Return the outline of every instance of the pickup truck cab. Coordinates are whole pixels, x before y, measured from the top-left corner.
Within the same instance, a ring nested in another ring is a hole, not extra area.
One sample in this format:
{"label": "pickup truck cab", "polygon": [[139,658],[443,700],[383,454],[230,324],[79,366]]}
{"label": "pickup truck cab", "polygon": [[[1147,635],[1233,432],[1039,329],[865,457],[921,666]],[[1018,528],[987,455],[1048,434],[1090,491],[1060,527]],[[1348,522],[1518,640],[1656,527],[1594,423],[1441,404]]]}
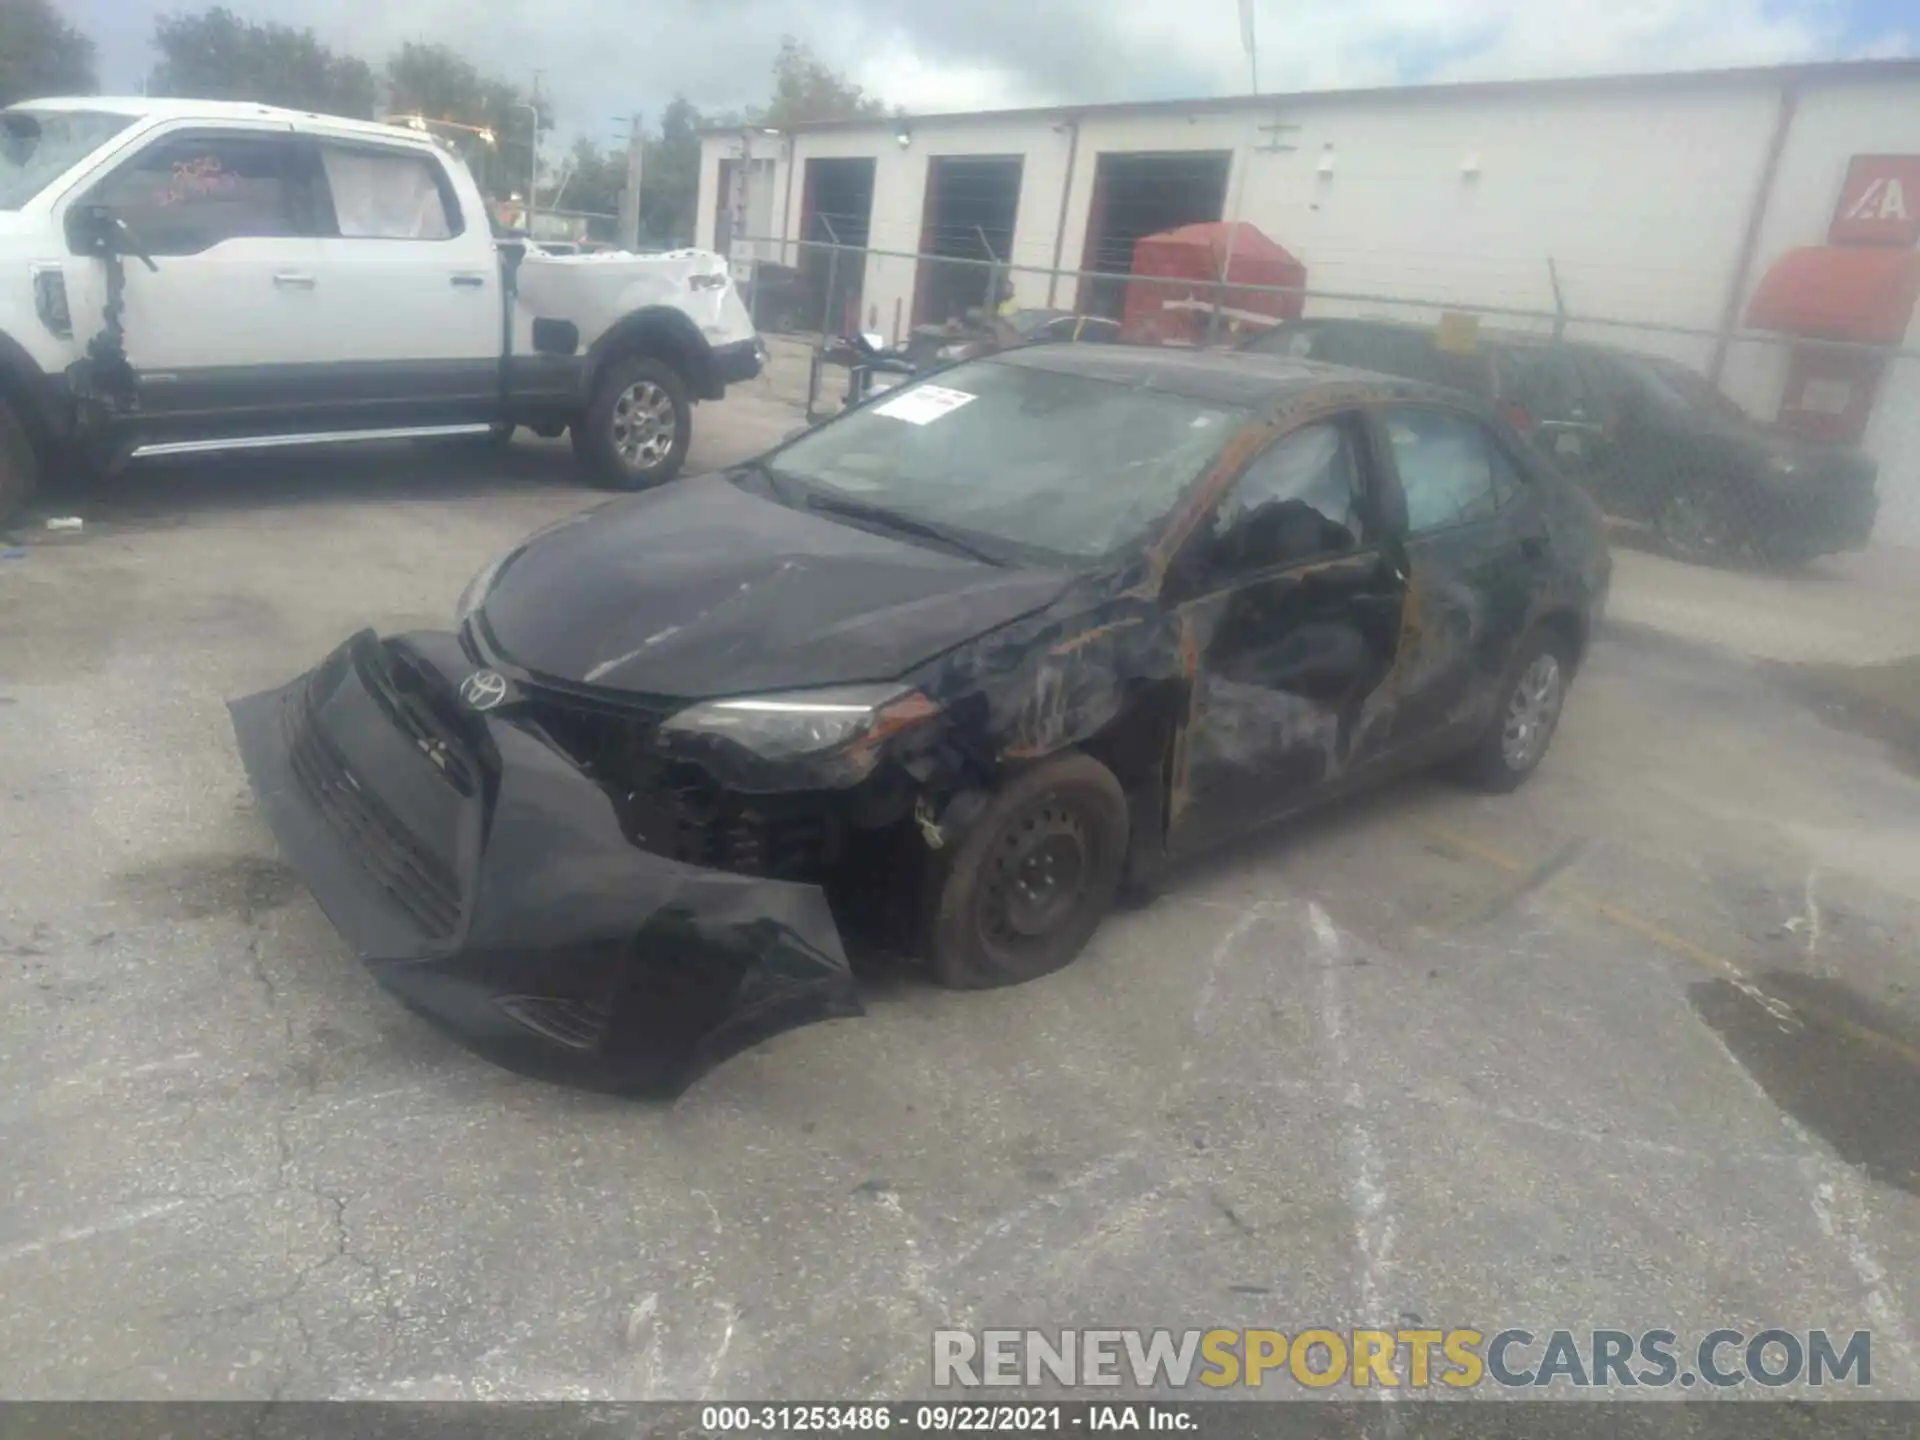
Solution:
{"label": "pickup truck cab", "polygon": [[596,483],[632,489],[672,478],[691,439],[691,406],[759,373],[764,352],[721,256],[695,250],[555,256],[494,236],[485,199],[464,163],[419,131],[239,102],[87,97],[30,101],[0,112],[0,515],[62,467],[113,467],[151,457],[416,437],[503,437],[522,424],[550,437],[570,429],[575,451]]}

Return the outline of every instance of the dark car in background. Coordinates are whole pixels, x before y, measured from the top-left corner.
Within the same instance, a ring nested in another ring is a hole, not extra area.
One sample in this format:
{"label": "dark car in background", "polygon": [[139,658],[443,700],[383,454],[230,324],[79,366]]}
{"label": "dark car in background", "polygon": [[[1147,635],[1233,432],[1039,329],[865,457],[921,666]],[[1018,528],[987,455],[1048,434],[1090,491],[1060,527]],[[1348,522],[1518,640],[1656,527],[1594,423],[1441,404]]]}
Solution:
{"label": "dark car in background", "polygon": [[1105,317],[1051,309],[1037,308],[1016,310],[1003,315],[976,314],[970,322],[916,327],[909,339],[907,354],[917,365],[925,366],[975,358],[1012,346],[1047,343],[1118,343],[1120,336],[1120,322]]}
{"label": "dark car in background", "polygon": [[1449,348],[1435,328],[1385,320],[1311,319],[1280,325],[1250,341],[1247,350],[1327,361],[1445,386],[1486,398],[1590,493],[1608,515],[1654,531],[1673,552],[1695,559],[1744,557],[1788,564],[1866,546],[1877,514],[1877,466],[1857,449],[1803,440],[1763,425],[1739,409],[1706,378],[1676,361],[1608,346],[1481,329],[1467,348]]}
{"label": "dark car in background", "polygon": [[389,987],[499,1060],[617,1089],[671,1093],[729,1054],[781,1030],[860,1010],[842,934],[921,957],[939,981],[964,988],[1023,982],[1068,964],[1098,927],[1124,877],[1146,882],[1174,857],[1415,768],[1449,760],[1486,788],[1512,790],[1541,763],[1608,588],[1609,560],[1596,509],[1491,413],[1447,391],[1276,358],[1072,343],[1015,349],[907,383],[741,466],[625,498],[542,531],[481,570],[458,605],[458,631],[355,636],[304,677],[233,706],[240,751],[274,833],[327,914]]}

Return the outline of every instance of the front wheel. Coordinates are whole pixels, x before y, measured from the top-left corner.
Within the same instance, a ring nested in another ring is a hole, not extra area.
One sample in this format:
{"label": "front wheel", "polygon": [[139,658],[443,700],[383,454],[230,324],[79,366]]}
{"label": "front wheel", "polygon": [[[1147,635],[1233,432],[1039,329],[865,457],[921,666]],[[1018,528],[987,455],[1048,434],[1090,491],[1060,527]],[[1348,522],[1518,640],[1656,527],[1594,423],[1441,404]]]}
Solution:
{"label": "front wheel", "polygon": [[682,467],[691,437],[691,406],[682,378],[670,366],[652,357],[636,356],[609,362],[582,420],[572,427],[574,449],[592,482],[615,489],[639,490],[671,480]]}
{"label": "front wheel", "polygon": [[1019,774],[988,803],[947,863],[937,866],[928,940],[931,968],[939,982],[957,988],[985,988],[1019,983],[1059,970],[1077,956],[1112,905],[1128,850],[1129,812],[1124,791],[1110,770],[1087,755],[1061,755]]}
{"label": "front wheel", "polygon": [[1538,630],[1522,646],[1513,665],[1509,668],[1494,719],[1464,762],[1464,777],[1480,788],[1496,792],[1512,791],[1525,782],[1540,765],[1554,736],[1563,706],[1570,674],[1569,646],[1552,631]]}

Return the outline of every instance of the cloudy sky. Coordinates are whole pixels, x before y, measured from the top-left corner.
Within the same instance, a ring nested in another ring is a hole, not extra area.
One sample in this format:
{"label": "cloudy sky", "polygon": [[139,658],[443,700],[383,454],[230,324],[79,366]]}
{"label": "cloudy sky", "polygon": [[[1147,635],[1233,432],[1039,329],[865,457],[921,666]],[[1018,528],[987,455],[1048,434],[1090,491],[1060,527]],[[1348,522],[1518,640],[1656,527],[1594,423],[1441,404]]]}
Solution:
{"label": "cloudy sky", "polygon": [[[1200,96],[1245,91],[1248,81],[1236,0],[571,0],[225,0],[240,14],[313,27],[325,41],[376,61],[406,39],[450,42],[483,68],[530,83],[536,66],[558,106],[559,130],[606,139],[615,130],[610,118],[638,107],[651,117],[678,90],[707,110],[761,101],[779,35],[792,32],[872,92],[917,113],[1014,105]],[[1429,80],[1695,68],[1920,52],[1920,0],[1256,0],[1261,89],[1297,89]],[[207,0],[66,0],[66,12],[99,43],[105,88],[134,90],[153,61],[147,45],[155,12],[199,8]]]}

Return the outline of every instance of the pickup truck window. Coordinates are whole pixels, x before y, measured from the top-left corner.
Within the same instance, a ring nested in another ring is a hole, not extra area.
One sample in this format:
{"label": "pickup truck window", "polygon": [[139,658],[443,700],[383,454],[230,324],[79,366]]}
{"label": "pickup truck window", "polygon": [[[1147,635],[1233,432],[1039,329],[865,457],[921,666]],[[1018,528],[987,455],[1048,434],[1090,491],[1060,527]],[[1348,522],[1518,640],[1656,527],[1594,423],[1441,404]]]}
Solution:
{"label": "pickup truck window", "polygon": [[431,157],[417,153],[323,145],[319,151],[341,238],[447,240],[461,233],[460,217],[439,165]]}
{"label": "pickup truck window", "polygon": [[18,109],[0,111],[0,211],[17,211],[36,196],[41,190],[131,123],[131,116],[89,111]]}
{"label": "pickup truck window", "polygon": [[252,237],[296,237],[317,235],[312,191],[291,138],[267,134],[217,133],[166,136],[139,153],[100,184],[92,199],[112,208],[150,254],[180,256],[200,253],[228,239]]}

